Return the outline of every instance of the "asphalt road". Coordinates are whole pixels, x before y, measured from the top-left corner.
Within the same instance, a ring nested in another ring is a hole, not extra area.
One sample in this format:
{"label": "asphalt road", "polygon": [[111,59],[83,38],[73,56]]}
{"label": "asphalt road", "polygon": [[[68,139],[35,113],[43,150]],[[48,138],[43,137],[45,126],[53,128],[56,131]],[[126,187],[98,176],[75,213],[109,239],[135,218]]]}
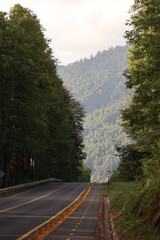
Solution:
{"label": "asphalt road", "polygon": [[[34,189],[0,200],[0,240],[12,240],[21,238],[21,236],[23,240],[24,235],[28,232],[35,229],[39,225],[57,214],[65,208],[75,200],[83,190],[90,185],[87,183],[51,183]],[[94,239],[94,235],[96,226],[98,212],[99,210],[101,185],[96,184],[90,192],[88,196],[80,206],[68,218],[49,235],[46,239],[55,239],[59,240],[63,239],[67,240],[71,239],[86,240]],[[28,239],[27,235],[24,239]],[[33,234],[29,235],[33,237]]]}
{"label": "asphalt road", "polygon": [[100,200],[101,192],[103,185],[97,184],[91,189],[91,190],[88,196],[82,203],[72,214],[69,218],[68,218],[58,227],[49,235],[48,235],[46,239],[49,240],[94,240],[95,238],[95,234],[97,222],[98,215],[100,204]]}

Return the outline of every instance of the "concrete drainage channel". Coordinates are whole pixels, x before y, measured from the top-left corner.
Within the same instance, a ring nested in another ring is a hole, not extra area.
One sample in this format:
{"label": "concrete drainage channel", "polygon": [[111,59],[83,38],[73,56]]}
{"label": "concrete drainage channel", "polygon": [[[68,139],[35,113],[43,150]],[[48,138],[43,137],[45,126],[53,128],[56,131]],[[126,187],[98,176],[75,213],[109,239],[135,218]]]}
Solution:
{"label": "concrete drainage channel", "polygon": [[109,198],[107,197],[101,197],[101,203],[98,218],[97,225],[96,229],[95,240],[120,240],[120,239],[115,230],[114,223],[114,218],[115,217],[111,218],[110,211],[110,205]]}

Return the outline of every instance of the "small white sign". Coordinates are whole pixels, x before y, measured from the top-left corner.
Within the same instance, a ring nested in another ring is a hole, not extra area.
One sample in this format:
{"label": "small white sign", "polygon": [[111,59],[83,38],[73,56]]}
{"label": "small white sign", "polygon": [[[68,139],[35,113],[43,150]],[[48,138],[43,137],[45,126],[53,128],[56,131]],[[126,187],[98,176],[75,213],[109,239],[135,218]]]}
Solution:
{"label": "small white sign", "polygon": [[5,175],[0,169],[0,179]]}

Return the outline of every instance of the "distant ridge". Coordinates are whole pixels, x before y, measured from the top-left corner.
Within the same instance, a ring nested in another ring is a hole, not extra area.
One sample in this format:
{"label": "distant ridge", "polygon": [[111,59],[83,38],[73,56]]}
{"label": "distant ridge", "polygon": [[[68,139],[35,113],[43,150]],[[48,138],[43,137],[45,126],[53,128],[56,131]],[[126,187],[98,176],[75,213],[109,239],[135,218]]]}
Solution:
{"label": "distant ridge", "polygon": [[120,110],[124,105],[127,94],[124,83],[125,83],[125,79],[122,74],[127,67],[127,58],[128,46],[117,46],[117,47],[102,51],[97,53],[94,57],[92,55],[89,59],[85,58],[75,62],[66,66],[58,66],[58,72],[65,84],[67,84],[74,95],[85,107],[87,114],[85,124],[85,141],[87,156],[86,162],[92,171],[92,179],[102,182],[106,180],[107,174],[107,170],[112,170],[116,168],[119,159],[115,157],[114,142],[119,141],[123,142],[128,140],[126,137],[118,123],[120,116]]}

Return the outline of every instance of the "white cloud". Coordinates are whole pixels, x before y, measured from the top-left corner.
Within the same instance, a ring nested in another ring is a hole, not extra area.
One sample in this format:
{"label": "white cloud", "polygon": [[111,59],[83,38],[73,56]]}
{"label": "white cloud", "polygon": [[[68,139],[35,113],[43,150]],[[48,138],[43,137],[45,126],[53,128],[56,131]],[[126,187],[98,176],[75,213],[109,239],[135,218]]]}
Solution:
{"label": "white cloud", "polygon": [[[81,58],[90,56],[98,51],[106,49],[112,46],[125,44],[123,37],[125,29],[125,22],[129,17],[128,11],[133,3],[133,0],[44,0],[19,0],[18,2],[25,7],[29,7],[32,11],[36,13],[46,31],[46,36],[52,39],[51,45],[53,49],[55,57],[64,64],[74,61]],[[8,11],[10,7],[17,3],[17,0],[0,0],[0,10]]]}

